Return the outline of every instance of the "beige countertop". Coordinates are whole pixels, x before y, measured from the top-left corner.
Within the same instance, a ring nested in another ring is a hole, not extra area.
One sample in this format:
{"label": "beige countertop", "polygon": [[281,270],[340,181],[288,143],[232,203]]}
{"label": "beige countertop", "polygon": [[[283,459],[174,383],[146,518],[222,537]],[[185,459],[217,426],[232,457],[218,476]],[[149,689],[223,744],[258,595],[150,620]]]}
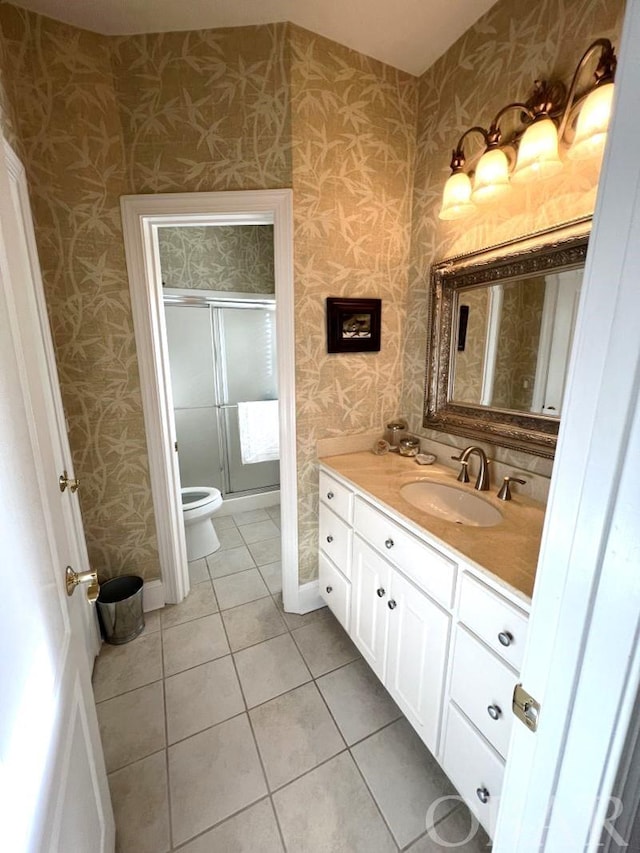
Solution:
{"label": "beige countertop", "polygon": [[500,484],[493,484],[489,491],[472,492],[500,510],[504,520],[494,527],[472,527],[432,517],[406,501],[400,494],[400,489],[405,484],[422,480],[473,489],[473,481],[465,486],[456,482],[457,471],[441,465],[419,466],[413,458],[401,457],[394,452],[379,456],[367,451],[323,458],[318,461],[325,467],[350,481],[364,494],[380,502],[393,512],[441,543],[449,550],[472,562],[484,572],[488,571],[519,594],[530,600],[533,590],[545,509],[543,505],[513,491],[513,501],[507,502],[498,500],[496,494]]}

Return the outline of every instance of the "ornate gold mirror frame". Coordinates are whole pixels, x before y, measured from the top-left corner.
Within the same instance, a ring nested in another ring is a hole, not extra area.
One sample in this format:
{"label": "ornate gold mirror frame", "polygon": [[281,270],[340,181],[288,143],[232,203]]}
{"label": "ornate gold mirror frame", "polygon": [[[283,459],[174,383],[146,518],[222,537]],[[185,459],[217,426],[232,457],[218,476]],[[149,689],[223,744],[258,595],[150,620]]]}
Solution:
{"label": "ornate gold mirror frame", "polygon": [[453,354],[457,343],[454,322],[456,292],[461,289],[506,282],[585,266],[590,222],[589,218],[570,225],[469,255],[461,256],[434,265],[431,274],[430,303],[431,333],[428,341],[425,404],[423,422],[424,427],[486,441],[548,458],[554,457],[560,418],[511,410],[451,401]]}

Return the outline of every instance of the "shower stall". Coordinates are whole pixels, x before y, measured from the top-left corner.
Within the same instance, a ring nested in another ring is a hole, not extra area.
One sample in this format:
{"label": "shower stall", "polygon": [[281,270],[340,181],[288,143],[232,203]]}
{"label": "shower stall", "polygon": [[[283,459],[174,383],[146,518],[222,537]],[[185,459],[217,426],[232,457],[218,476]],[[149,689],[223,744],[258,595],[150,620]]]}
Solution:
{"label": "shower stall", "polygon": [[[163,293],[181,486],[214,486],[226,497],[245,496],[279,489],[279,462],[274,460],[243,463],[238,405],[258,401],[277,400],[275,300],[272,296],[219,293],[200,291],[165,290]],[[264,429],[269,431],[269,425],[265,420]]]}

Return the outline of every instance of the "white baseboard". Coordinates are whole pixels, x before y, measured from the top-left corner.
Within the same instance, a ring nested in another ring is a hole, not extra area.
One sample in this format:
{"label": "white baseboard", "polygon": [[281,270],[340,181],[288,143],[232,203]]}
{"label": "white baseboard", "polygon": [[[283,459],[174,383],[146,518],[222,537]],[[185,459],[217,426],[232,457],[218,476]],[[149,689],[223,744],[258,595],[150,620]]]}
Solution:
{"label": "white baseboard", "polygon": [[143,611],[147,612],[163,608],[165,604],[164,584],[160,578],[144,583],[143,590]]}
{"label": "white baseboard", "polygon": [[299,606],[299,613],[304,614],[320,608],[326,606],[326,602],[322,598],[319,593],[319,584],[318,579],[304,584],[299,587],[299,596],[298,600]]}
{"label": "white baseboard", "polygon": [[267,491],[259,494],[225,498],[219,510],[217,511],[216,516],[227,516],[234,513],[243,512],[275,505],[280,503],[280,490]]}

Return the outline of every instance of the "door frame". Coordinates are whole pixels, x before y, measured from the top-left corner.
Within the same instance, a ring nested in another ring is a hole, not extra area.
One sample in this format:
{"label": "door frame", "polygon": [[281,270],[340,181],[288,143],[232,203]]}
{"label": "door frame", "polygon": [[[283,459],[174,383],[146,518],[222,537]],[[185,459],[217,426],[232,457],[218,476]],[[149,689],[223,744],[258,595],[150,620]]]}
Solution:
{"label": "door frame", "polygon": [[277,367],[279,392],[282,568],[284,608],[299,613],[296,433],[295,391],[292,190],[272,190],[187,193],[122,196],[121,203],[126,259],[129,278],[135,336],[140,373],[142,400],[149,459],[149,468],[157,532],[162,590],[157,592],[162,598],[154,606],[181,601],[190,589],[179,490],[179,476],[170,395],[169,368],[163,307],[160,263],[156,235],[157,227],[217,224],[273,224],[276,305]]}

